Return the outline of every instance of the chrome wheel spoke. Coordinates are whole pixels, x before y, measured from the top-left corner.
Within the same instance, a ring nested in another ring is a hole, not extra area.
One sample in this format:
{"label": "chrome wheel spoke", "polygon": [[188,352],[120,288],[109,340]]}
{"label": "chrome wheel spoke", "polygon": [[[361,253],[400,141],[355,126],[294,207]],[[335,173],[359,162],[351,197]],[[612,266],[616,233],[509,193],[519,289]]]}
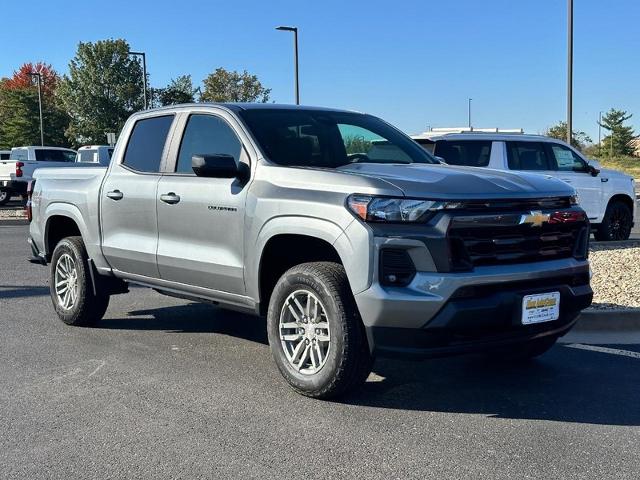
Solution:
{"label": "chrome wheel spoke", "polygon": [[316,373],[323,367],[326,362],[330,346],[330,326],[324,307],[319,299],[311,290],[302,289],[293,292],[286,298],[280,314],[279,331],[282,348],[288,361],[292,368],[304,375],[311,375]]}
{"label": "chrome wheel spoke", "polygon": [[301,370],[309,354],[310,349],[310,345],[306,344],[303,353],[297,366],[297,370]]}
{"label": "chrome wheel spoke", "polygon": [[65,310],[71,309],[75,305],[78,298],[79,291],[78,280],[78,274],[75,261],[69,254],[65,253],[58,258],[54,271],[54,277],[53,281],[58,303]]}

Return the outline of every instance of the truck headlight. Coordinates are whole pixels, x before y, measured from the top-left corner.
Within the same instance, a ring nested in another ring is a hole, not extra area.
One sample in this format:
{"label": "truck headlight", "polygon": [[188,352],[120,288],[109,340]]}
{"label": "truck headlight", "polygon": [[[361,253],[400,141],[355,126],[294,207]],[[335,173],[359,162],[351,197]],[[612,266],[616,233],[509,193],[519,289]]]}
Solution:
{"label": "truck headlight", "polygon": [[347,201],[347,205],[351,212],[363,220],[370,222],[400,222],[404,223],[419,222],[424,222],[437,211],[446,209],[459,208],[460,204],[456,202],[446,202],[434,200],[402,198],[382,197],[355,194],[348,197]]}
{"label": "truck headlight", "polygon": [[576,206],[580,204],[580,199],[578,194],[576,192],[575,194],[569,197],[570,203],[572,206]]}

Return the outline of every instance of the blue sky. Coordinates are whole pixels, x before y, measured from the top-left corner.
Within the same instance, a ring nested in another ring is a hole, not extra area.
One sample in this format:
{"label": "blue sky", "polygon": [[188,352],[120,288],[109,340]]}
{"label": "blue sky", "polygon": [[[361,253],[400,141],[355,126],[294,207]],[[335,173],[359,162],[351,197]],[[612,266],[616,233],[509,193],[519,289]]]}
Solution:
{"label": "blue sky", "polygon": [[[272,99],[286,104],[293,101],[292,60],[292,34],[273,30],[276,25],[289,24],[300,28],[301,103],[362,110],[383,117],[409,133],[421,132],[428,126],[464,126],[467,122],[467,97],[472,97],[472,121],[476,127],[524,128],[533,134],[566,117],[566,0],[351,1],[277,1],[133,1],[112,0],[107,2],[69,0],[62,2],[32,0],[26,3],[4,1],[2,8],[3,27],[0,31],[0,76],[8,76],[25,61],[49,61],[61,74],[65,72],[78,42],[112,38],[127,38],[132,49],[146,51],[152,86],[162,86],[177,75],[191,73],[196,83],[217,67],[249,71],[258,75],[264,84],[273,89]],[[574,127],[586,131],[596,140],[598,111],[614,107],[634,112],[633,125],[640,131],[640,3],[636,0],[575,0]]]}

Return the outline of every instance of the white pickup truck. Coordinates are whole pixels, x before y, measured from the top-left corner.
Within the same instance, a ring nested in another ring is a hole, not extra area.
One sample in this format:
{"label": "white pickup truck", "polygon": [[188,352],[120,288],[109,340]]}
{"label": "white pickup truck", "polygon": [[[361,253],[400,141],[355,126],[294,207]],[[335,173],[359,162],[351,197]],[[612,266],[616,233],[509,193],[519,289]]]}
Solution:
{"label": "white pickup truck", "polygon": [[67,148],[42,146],[13,147],[8,159],[0,159],[0,205],[5,205],[13,195],[26,195],[28,182],[32,179],[32,174],[36,168],[51,167],[67,167],[80,166],[75,163],[76,151]]}
{"label": "white pickup truck", "polygon": [[79,148],[77,153],[76,162],[80,163],[104,166],[109,166],[114,149],[114,146],[104,145],[91,145],[89,146],[84,146]]}
{"label": "white pickup truck", "polygon": [[538,135],[476,132],[456,133],[428,132],[411,137],[429,152],[442,159],[448,164],[490,168],[500,170],[533,172],[560,179],[574,187],[578,194],[581,206],[587,213],[596,240],[625,240],[629,238],[634,222],[636,208],[634,179],[619,171],[601,168],[597,161],[588,159],[576,149],[557,139]]}

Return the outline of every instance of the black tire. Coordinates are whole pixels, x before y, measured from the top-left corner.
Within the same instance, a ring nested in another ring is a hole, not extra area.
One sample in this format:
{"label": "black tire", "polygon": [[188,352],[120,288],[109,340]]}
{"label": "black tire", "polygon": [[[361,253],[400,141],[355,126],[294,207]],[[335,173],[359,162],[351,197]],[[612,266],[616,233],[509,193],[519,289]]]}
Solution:
{"label": "black tire", "polygon": [[0,189],[0,206],[2,206],[6,204],[10,201],[12,193],[8,190],[4,189]]}
{"label": "black tire", "polygon": [[[109,303],[109,295],[101,294],[94,295],[89,268],[88,258],[84,244],[80,236],[62,238],[55,248],[52,257],[50,272],[50,292],[53,305],[58,316],[66,325],[81,326],[87,326],[95,324],[103,318]],[[68,255],[74,262],[76,274],[77,296],[70,308],[65,308],[59,299],[56,290],[56,270],[61,257]]]}
{"label": "black tire", "polygon": [[489,352],[488,355],[490,358],[502,361],[523,362],[533,359],[545,353],[553,347],[557,341],[557,337],[544,337],[542,338],[536,339],[524,344],[520,344],[502,348]]}
{"label": "black tire", "polygon": [[595,239],[599,241],[612,241],[627,240],[630,236],[632,228],[633,218],[632,212],[624,202],[616,200],[609,203],[606,210],[603,220],[594,233]]}
{"label": "black tire", "polygon": [[[268,338],[275,361],[282,375],[295,391],[306,396],[323,399],[334,398],[358,387],[364,383],[371,370],[373,358],[369,350],[365,331],[343,267],[337,263],[327,262],[315,262],[298,265],[285,272],[276,284],[270,299],[267,320]],[[287,298],[295,291],[304,290],[310,292],[318,298],[324,307],[331,334],[325,362],[318,371],[312,374],[302,374],[289,362],[282,345],[279,328],[280,316]]]}

